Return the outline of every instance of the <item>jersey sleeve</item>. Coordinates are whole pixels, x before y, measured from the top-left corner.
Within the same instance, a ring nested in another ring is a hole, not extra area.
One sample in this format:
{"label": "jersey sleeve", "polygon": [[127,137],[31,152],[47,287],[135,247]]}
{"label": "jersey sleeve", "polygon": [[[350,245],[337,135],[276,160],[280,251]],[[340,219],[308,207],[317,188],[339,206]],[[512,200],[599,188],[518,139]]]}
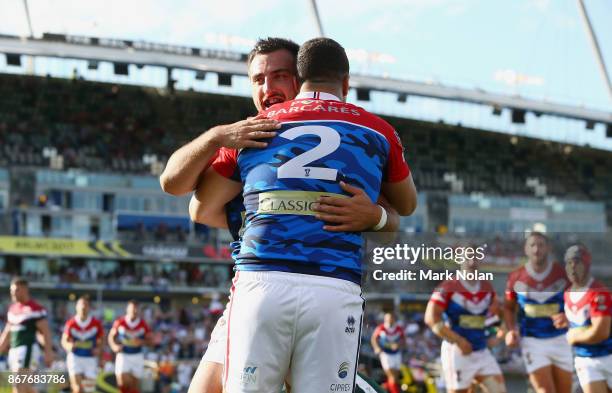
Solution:
{"label": "jersey sleeve", "polygon": [[402,145],[401,140],[397,132],[391,129],[392,134],[387,137],[390,145],[389,154],[385,174],[383,180],[387,182],[393,183],[401,181],[408,177],[410,173],[410,170],[404,156],[404,149]]}
{"label": "jersey sleeve", "polygon": [[505,300],[508,301],[516,301],[517,299],[517,295],[515,291],[514,290],[514,285],[516,281],[516,271],[515,273],[511,273],[508,279],[505,292]]}
{"label": "jersey sleeve", "polygon": [[121,321],[121,319],[118,319],[113,322],[112,329],[116,330],[120,327]]}
{"label": "jersey sleeve", "polygon": [[218,150],[217,155],[213,161],[212,166],[215,171],[221,175],[227,178],[234,180],[240,180],[236,179],[236,175],[238,166],[237,161],[238,151],[235,149],[222,148]]}
{"label": "jersey sleeve", "polygon": [[69,337],[70,337],[71,321],[72,320],[68,320],[65,324],[64,326],[63,333]]}
{"label": "jersey sleeve", "polygon": [[204,172],[206,170],[213,165],[213,164],[218,157],[219,155],[219,150],[217,150],[209,160],[204,168]]}
{"label": "jersey sleeve", "polygon": [[610,292],[604,289],[605,290],[599,290],[595,292],[591,300],[590,309],[591,317],[599,317],[612,316],[612,297],[610,294]]}
{"label": "jersey sleeve", "polygon": [[97,339],[99,339],[103,337],[104,335],[104,329],[102,324],[101,321],[96,319],[97,330],[98,332],[96,336]]}
{"label": "jersey sleeve", "polygon": [[443,283],[437,287],[432,294],[430,301],[431,302],[440,306],[445,310],[447,309],[452,292],[450,292],[445,283]]}
{"label": "jersey sleeve", "polygon": [[377,341],[380,334],[383,328],[383,325],[378,325],[374,331],[372,335]]}

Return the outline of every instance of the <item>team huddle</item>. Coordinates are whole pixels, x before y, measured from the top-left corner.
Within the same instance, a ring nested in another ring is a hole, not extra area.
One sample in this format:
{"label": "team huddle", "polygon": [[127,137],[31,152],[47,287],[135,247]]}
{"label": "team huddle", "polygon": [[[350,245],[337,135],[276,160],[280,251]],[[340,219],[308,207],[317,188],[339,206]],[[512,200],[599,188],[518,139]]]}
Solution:
{"label": "team huddle", "polygon": [[[363,231],[394,232],[399,228],[399,217],[411,214],[416,207],[416,191],[400,137],[387,122],[346,101],[349,89],[349,61],[343,48],[332,39],[318,38],[299,45],[284,39],[272,38],[259,41],[248,57],[247,65],[257,117],[213,128],[173,153],[160,179],[164,191],[178,195],[195,191],[188,210],[193,221],[230,230],[236,271],[227,306],[211,335],[211,340],[191,382],[190,393],[279,392],[284,388],[297,393],[372,391],[372,387],[357,374],[364,304],[361,294]],[[428,305],[424,320],[442,340],[442,369],[447,388],[452,392],[468,392],[475,383],[490,393],[506,392],[501,370],[488,348],[494,341],[504,339],[509,347],[520,345],[530,381],[537,392],[570,392],[574,364],[584,392],[609,392],[612,388],[612,343],[610,325],[612,302],[608,290],[590,276],[591,254],[582,246],[572,246],[565,255],[565,268],[550,260],[547,236],[533,232],[526,241],[527,264],[510,276],[504,301],[499,300],[489,282],[445,281],[435,290]],[[10,370],[35,369],[41,342],[47,367],[53,358],[45,310],[28,296],[27,282],[15,279],[10,286],[13,299],[0,347],[9,347]],[[91,390],[104,338],[102,324],[89,313],[89,300],[84,296],[76,302],[76,315],[66,323],[61,342],[68,355],[67,364],[73,392]],[[115,372],[121,393],[138,393],[144,365],[142,347],[150,344],[150,328],[139,316],[137,302],[129,301],[125,315],[115,322],[106,339],[115,356]],[[390,313],[371,340],[387,376],[387,391],[400,392],[398,377],[404,336]],[[503,323],[492,337],[490,326],[496,315]],[[474,262],[465,262],[461,268],[474,270]]]}

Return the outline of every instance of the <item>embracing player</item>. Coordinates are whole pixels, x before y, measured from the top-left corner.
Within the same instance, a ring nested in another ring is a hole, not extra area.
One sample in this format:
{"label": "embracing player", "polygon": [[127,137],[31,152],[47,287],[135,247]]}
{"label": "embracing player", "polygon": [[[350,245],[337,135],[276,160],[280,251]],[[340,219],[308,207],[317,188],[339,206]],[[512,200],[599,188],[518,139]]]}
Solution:
{"label": "embracing player", "polygon": [[[359,334],[334,334],[345,329],[348,316],[360,322],[362,303],[359,293],[361,237],[359,233],[325,231],[313,208],[319,198],[326,199],[328,195],[343,199],[343,185],[352,183],[363,189],[370,200],[376,200],[381,188],[400,213],[407,214],[414,209],[416,196],[399,140],[391,127],[381,119],[342,101],[348,91],[348,61],[343,49],[331,39],[315,39],[302,45],[298,57],[298,70],[304,83],[296,100],[274,106],[263,114],[281,119],[283,127],[265,150],[223,151],[204,177],[205,187],[198,189],[198,194],[210,198],[204,204],[215,211],[242,189],[241,184],[224,178],[239,172],[244,182],[246,221],[240,251],[236,257],[237,272],[228,315],[228,351],[225,380],[230,391],[249,390],[255,382],[260,390],[273,390],[280,386],[291,362],[291,380],[296,391],[320,391],[333,386],[352,389],[355,373]],[[300,304],[299,320],[286,319],[296,302]],[[250,292],[264,283],[266,289],[257,296],[251,296]],[[285,331],[297,329],[295,341]],[[325,353],[323,360],[314,353]],[[318,167],[307,166],[316,160]],[[247,371],[258,375],[242,375]],[[264,364],[254,369],[252,364]]]}
{"label": "embracing player", "polygon": [[609,289],[591,276],[591,254],[584,245],[575,245],[568,248],[565,255],[566,271],[572,286],[565,294],[565,310],[569,323],[570,330],[567,335],[568,342],[573,346],[575,367],[582,390],[586,393],[607,393],[612,392],[612,339],[611,335],[612,299]]}
{"label": "embracing player", "polygon": [[119,388],[122,393],[138,393],[140,388],[140,379],[142,378],[144,366],[144,357],[142,352],[143,346],[150,345],[151,338],[150,329],[146,322],[140,318],[139,306],[137,300],[130,300],[127,304],[125,316],[121,317],[114,322],[108,336],[108,342],[113,352],[116,352],[115,365],[115,372]]}
{"label": "embracing player", "polygon": [[[504,318],[507,329],[506,344],[511,347],[521,346],[522,354],[531,383],[537,393],[570,393],[572,384],[572,351],[565,338],[567,330],[567,321],[564,311],[564,293],[569,285],[565,269],[559,264],[548,259],[550,247],[548,238],[543,233],[533,232],[526,238],[524,251],[527,257],[527,263],[510,274],[507,285]],[[517,324],[517,309],[518,311],[518,327]]]}
{"label": "embracing player", "polygon": [[[175,152],[171,157],[160,179],[163,190],[173,194],[180,194],[193,189],[207,160],[214,155],[219,147],[265,147],[265,138],[273,136],[278,124],[276,120],[255,118],[213,128]],[[297,93],[298,85],[296,74],[296,58],[299,46],[292,41],[281,38],[266,38],[258,41],[248,56],[247,64],[254,105],[260,111],[267,109],[272,105],[294,98]],[[382,221],[381,206],[371,202],[361,190],[347,185],[345,190],[354,196],[339,201],[329,198],[330,205],[323,200],[317,209],[322,214],[319,218],[337,224],[327,229],[331,231],[359,231],[375,227]],[[205,393],[221,393],[222,371],[226,348],[227,331],[224,314],[219,320],[212,333],[210,342],[190,386],[190,392]],[[193,197],[190,206],[190,212],[194,221],[216,227],[227,227],[234,238],[233,248],[239,245],[239,231],[242,225],[244,208],[241,194],[218,212],[202,211],[200,202]],[[387,224],[377,229],[394,233],[399,225],[399,214],[383,199],[378,201],[386,210]],[[357,377],[357,388],[366,391],[370,388],[366,380]],[[343,212],[338,213],[329,210],[336,209],[338,202],[342,203]]]}
{"label": "embracing player", "polygon": [[76,303],[76,315],[66,322],[61,340],[61,343],[67,354],[66,362],[70,379],[71,388],[73,393],[80,393],[93,391],[95,387],[95,382],[98,372],[98,360],[102,354],[103,338],[103,327],[101,322],[90,314],[90,301],[88,296],[80,296]]}
{"label": "embracing player", "polygon": [[[425,321],[435,334],[444,340],[442,344],[441,354],[443,377],[450,392],[459,393],[468,392],[473,383],[479,384],[485,388],[488,393],[506,393],[505,382],[500,367],[488,348],[487,326],[486,321],[488,316],[498,315],[500,311],[498,300],[492,285],[487,281],[468,281],[460,279],[443,281],[433,293],[426,309]],[[463,269],[469,271],[473,271],[476,263],[472,260],[464,262]],[[447,316],[448,324],[443,321],[443,315]]]}

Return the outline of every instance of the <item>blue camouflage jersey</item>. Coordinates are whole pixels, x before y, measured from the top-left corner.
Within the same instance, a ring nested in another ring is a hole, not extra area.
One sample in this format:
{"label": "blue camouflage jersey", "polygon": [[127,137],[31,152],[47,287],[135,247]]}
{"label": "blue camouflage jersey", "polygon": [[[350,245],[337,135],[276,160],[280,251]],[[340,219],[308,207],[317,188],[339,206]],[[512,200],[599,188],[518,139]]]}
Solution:
{"label": "blue camouflage jersey", "polygon": [[242,182],[244,202],[246,210],[245,225],[239,252],[235,255],[236,269],[250,271],[275,270],[335,277],[361,283],[361,233],[337,233],[323,230],[324,222],[315,218],[311,207],[321,195],[347,197],[340,186],[340,180],[363,189],[372,201],[377,201],[382,181],[395,182],[405,179],[410,173],[404,158],[401,143],[391,126],[381,119],[356,106],[342,102],[335,97],[324,93],[307,93],[298,96],[295,100],[276,105],[263,113],[282,122],[281,128],[265,149],[245,149],[241,151],[222,149],[213,166],[220,174]]}
{"label": "blue camouflage jersey", "polygon": [[519,310],[518,315],[518,320],[520,328],[520,334],[527,337],[544,338],[556,337],[567,332],[566,328],[557,329],[554,325],[551,316],[564,311],[564,292],[569,284],[564,268],[557,263],[550,262],[548,268],[540,274],[536,273],[529,264],[523,266],[511,273],[509,277],[506,292],[506,299],[517,302]]}

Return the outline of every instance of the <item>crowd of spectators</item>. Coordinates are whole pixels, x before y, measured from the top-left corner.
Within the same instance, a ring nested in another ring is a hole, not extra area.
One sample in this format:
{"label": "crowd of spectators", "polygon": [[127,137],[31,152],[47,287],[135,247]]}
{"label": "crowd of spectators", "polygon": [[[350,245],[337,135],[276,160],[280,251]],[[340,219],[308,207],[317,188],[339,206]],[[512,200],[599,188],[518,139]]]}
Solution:
{"label": "crowd of spectators", "polygon": [[[161,164],[178,147],[214,125],[231,123],[255,114],[252,102],[246,97],[207,94],[185,91],[168,94],[162,91],[139,86],[119,85],[19,75],[0,75],[0,164],[48,166],[50,159],[42,154],[45,147],[53,147],[63,158],[65,168],[76,167],[97,171],[147,172],[152,168],[142,160],[145,155],[156,155]],[[612,158],[609,153],[592,149],[574,147],[569,154],[565,145],[542,140],[519,139],[484,131],[468,131],[459,126],[426,123],[397,118],[386,118],[398,131],[403,141],[415,181],[420,190],[451,190],[451,184],[443,179],[445,174],[454,173],[462,180],[462,193],[481,192],[500,195],[532,195],[533,191],[527,184],[527,180],[535,178],[546,188],[548,194],[579,199],[601,200],[611,195],[612,175],[606,168],[612,166]]]}

